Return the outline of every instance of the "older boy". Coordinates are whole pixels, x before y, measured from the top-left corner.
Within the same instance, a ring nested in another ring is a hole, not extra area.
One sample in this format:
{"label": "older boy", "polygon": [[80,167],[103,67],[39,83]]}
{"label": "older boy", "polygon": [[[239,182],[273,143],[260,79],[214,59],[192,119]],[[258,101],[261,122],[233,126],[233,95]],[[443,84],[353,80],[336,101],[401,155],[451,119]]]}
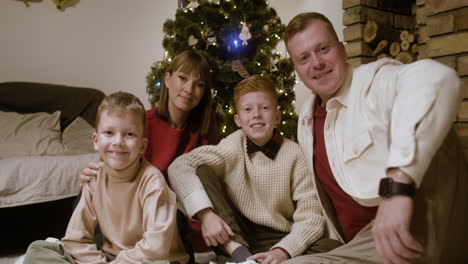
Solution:
{"label": "older boy", "polygon": [[[156,261],[155,263],[186,263],[188,258],[182,247],[176,224],[176,196],[167,185],[161,172],[142,157],[148,142],[144,136],[145,110],[139,99],[129,93],[119,92],[106,97],[98,109],[96,124],[97,131],[93,134],[94,147],[99,153],[104,164],[99,170],[97,178],[84,185],[81,198],[72,216],[64,238],[59,242],[35,241],[28,249],[24,263],[138,263]],[[93,240],[95,230],[98,225],[104,237],[102,249],[98,250]]]}
{"label": "older boy", "polygon": [[[322,243],[321,247],[310,248],[312,244],[322,237],[324,220],[320,212],[320,207],[313,189],[312,177],[305,157],[299,145],[290,140],[283,138],[275,127],[279,123],[281,115],[277,108],[277,97],[275,85],[267,78],[259,76],[252,76],[238,83],[234,90],[234,96],[237,112],[234,118],[236,123],[241,129],[228,136],[215,146],[202,146],[176,159],[168,170],[171,183],[182,202],[189,216],[200,220],[205,241],[210,246],[220,246],[238,262],[244,261],[248,258],[253,263],[279,263],[287,259],[301,254],[310,249],[309,253],[323,251],[337,245],[334,241],[328,245]],[[207,172],[207,167],[198,168],[203,165],[213,169],[213,173]],[[251,256],[251,251],[258,254]]]}

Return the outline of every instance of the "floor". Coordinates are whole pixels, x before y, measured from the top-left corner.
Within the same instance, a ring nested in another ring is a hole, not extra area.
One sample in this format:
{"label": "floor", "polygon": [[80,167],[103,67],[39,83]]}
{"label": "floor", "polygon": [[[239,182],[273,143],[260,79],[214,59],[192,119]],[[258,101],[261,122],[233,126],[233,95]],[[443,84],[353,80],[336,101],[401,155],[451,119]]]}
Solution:
{"label": "floor", "polygon": [[21,253],[12,253],[10,254],[0,255],[0,264],[14,264],[17,259],[23,254]]}
{"label": "floor", "polygon": [[[0,251],[0,264],[15,264],[16,260],[23,255],[23,252],[2,253],[1,253]],[[233,261],[228,258],[223,256],[219,256],[215,259],[214,259],[210,262],[204,262],[202,263],[219,264],[223,264],[230,261]]]}

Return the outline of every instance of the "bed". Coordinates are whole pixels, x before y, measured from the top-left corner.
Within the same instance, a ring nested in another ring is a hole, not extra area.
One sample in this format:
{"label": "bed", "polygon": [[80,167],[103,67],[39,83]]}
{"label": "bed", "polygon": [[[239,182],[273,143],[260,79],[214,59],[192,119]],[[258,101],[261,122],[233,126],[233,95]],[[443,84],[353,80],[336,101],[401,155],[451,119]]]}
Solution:
{"label": "bed", "polygon": [[15,82],[0,83],[0,226],[3,237],[0,243],[0,254],[4,254],[11,250],[24,250],[29,243],[37,239],[44,239],[49,236],[62,238],[73,209],[72,205],[79,190],[79,173],[90,161],[98,158],[93,148],[91,138],[97,108],[104,97],[104,93],[96,89],[41,83]]}

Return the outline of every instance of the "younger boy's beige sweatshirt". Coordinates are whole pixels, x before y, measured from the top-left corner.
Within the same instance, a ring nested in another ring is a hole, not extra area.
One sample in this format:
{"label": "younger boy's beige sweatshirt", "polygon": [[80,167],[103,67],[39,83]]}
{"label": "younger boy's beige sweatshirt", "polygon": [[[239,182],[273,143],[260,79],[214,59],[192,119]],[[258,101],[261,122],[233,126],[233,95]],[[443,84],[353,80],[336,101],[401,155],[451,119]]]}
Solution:
{"label": "younger boy's beige sweatshirt", "polygon": [[[66,251],[71,254],[77,263],[107,263],[104,252],[115,255],[116,259],[109,263],[140,263],[146,260],[168,260],[175,263],[185,263],[189,260],[180,239],[176,223],[176,197],[174,192],[168,187],[161,172],[147,161],[143,159],[138,159],[129,168],[119,171],[114,170],[105,165],[99,170],[97,178],[84,186],[81,199],[73,214],[62,242]],[[97,249],[93,239],[95,230],[98,225],[103,235],[103,246],[101,250]]]}

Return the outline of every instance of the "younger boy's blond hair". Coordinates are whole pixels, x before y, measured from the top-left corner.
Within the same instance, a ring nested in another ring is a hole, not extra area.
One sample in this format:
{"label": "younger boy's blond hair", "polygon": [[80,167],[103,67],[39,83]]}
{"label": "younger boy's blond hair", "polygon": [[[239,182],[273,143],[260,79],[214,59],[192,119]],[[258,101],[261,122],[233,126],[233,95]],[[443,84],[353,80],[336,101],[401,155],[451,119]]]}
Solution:
{"label": "younger boy's blond hair", "polygon": [[234,89],[234,99],[237,110],[237,105],[240,97],[248,93],[261,91],[269,94],[273,96],[275,107],[278,103],[278,95],[276,89],[276,85],[268,78],[258,75],[253,75],[248,77],[237,84]]}
{"label": "younger boy's blond hair", "polygon": [[131,113],[135,114],[140,120],[144,132],[146,121],[146,116],[145,109],[142,103],[135,95],[125,92],[120,91],[109,95],[105,97],[98,108],[97,113],[95,126],[98,127],[102,114],[106,111],[110,113],[116,112]]}

